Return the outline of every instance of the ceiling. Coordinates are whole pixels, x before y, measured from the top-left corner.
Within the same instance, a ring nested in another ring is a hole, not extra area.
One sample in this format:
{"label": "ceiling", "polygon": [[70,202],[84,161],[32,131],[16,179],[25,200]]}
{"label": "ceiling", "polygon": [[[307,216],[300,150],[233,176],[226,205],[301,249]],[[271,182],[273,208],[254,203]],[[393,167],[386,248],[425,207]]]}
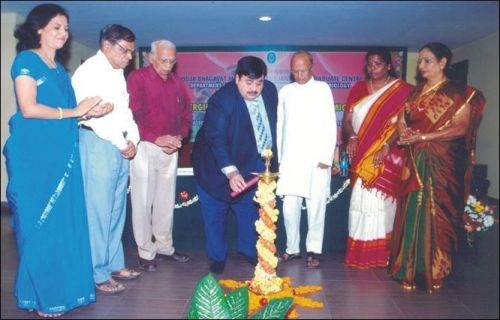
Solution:
{"label": "ceiling", "polygon": [[[136,47],[149,46],[152,41],[163,38],[173,41],[178,46],[361,46],[383,45],[387,46],[408,47],[408,51],[416,51],[428,42],[435,41],[443,42],[453,49],[499,31],[499,1],[394,1],[233,1],[51,1],[66,7],[70,16],[70,28],[74,39],[93,49],[97,49],[99,30],[108,23],[118,23],[128,27],[136,34]],[[24,17],[36,5],[47,1],[1,1],[1,12],[16,12]],[[272,21],[264,23],[257,20],[260,15],[269,15],[273,17]]]}

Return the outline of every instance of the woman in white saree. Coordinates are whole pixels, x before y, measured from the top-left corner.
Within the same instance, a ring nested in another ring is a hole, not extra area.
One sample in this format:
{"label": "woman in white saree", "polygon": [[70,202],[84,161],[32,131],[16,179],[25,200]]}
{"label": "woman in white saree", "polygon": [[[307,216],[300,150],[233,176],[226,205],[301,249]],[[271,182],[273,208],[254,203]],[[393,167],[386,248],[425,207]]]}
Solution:
{"label": "woman in white saree", "polygon": [[407,98],[412,88],[408,83],[396,78],[390,63],[391,59],[390,52],[383,48],[376,48],[368,52],[366,56],[366,70],[368,78],[355,84],[350,93],[346,105],[343,121],[343,129],[348,136],[347,151],[351,161],[351,183],[353,187],[350,204],[349,215],[349,237],[347,243],[345,262],[347,266],[358,268],[383,267],[387,266],[389,254],[389,245],[396,209],[396,202],[400,178],[403,153],[396,144],[397,137],[396,128],[397,115]]}

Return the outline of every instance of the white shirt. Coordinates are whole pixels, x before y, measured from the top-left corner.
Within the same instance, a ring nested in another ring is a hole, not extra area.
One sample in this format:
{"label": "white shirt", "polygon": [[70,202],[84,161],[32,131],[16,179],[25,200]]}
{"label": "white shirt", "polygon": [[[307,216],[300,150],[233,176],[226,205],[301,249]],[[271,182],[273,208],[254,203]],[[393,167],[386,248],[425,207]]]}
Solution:
{"label": "white shirt", "polygon": [[[129,96],[123,72],[123,69],[114,69],[102,51],[100,49],[95,55],[89,58],[81,65],[76,70],[72,78],[72,83],[76,96],[78,102],[89,96],[99,96],[103,99],[102,103],[110,102],[114,105],[114,109],[110,113],[98,118],[93,118],[80,122],[92,128],[96,135],[103,139],[108,140],[120,150],[124,150],[127,146],[127,140],[130,140],[136,147],[140,139],[138,128],[133,118],[133,115],[129,107]],[[126,138],[123,136],[126,131]]]}
{"label": "white shirt", "polygon": [[327,83],[311,79],[306,83],[301,85],[295,82],[284,86],[279,92],[279,98],[277,118],[277,143],[280,177],[278,181],[277,195],[295,195],[310,198],[310,191],[312,171],[316,169],[319,163],[332,166],[337,137],[336,115],[333,97],[330,89]]}

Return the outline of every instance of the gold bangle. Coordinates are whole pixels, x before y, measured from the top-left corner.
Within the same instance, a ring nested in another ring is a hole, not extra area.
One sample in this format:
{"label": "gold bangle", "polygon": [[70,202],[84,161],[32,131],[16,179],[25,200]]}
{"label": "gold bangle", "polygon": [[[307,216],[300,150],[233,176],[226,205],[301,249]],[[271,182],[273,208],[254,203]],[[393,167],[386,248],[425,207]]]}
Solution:
{"label": "gold bangle", "polygon": [[63,117],[63,111],[61,107],[58,107],[59,115],[59,119],[60,121]]}
{"label": "gold bangle", "polygon": [[356,135],[352,135],[354,136],[350,136],[349,139],[358,139],[358,136]]}
{"label": "gold bangle", "polygon": [[422,141],[426,141],[427,137],[425,135],[421,135],[421,139]]}

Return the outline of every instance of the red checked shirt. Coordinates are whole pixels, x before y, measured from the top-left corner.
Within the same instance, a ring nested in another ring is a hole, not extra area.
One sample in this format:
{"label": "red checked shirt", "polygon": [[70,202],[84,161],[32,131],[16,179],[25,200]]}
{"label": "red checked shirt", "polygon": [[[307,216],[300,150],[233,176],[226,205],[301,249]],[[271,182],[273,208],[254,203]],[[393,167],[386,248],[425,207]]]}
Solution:
{"label": "red checked shirt", "polygon": [[154,69],[152,65],[133,71],[128,77],[127,82],[127,86],[129,94],[129,106],[133,113],[136,122],[138,126],[141,140],[154,143],[159,136],[166,135],[181,135],[183,138],[188,136],[192,121],[192,110],[191,103],[185,83],[180,77],[173,73],[169,74],[167,80],[163,80]]}

